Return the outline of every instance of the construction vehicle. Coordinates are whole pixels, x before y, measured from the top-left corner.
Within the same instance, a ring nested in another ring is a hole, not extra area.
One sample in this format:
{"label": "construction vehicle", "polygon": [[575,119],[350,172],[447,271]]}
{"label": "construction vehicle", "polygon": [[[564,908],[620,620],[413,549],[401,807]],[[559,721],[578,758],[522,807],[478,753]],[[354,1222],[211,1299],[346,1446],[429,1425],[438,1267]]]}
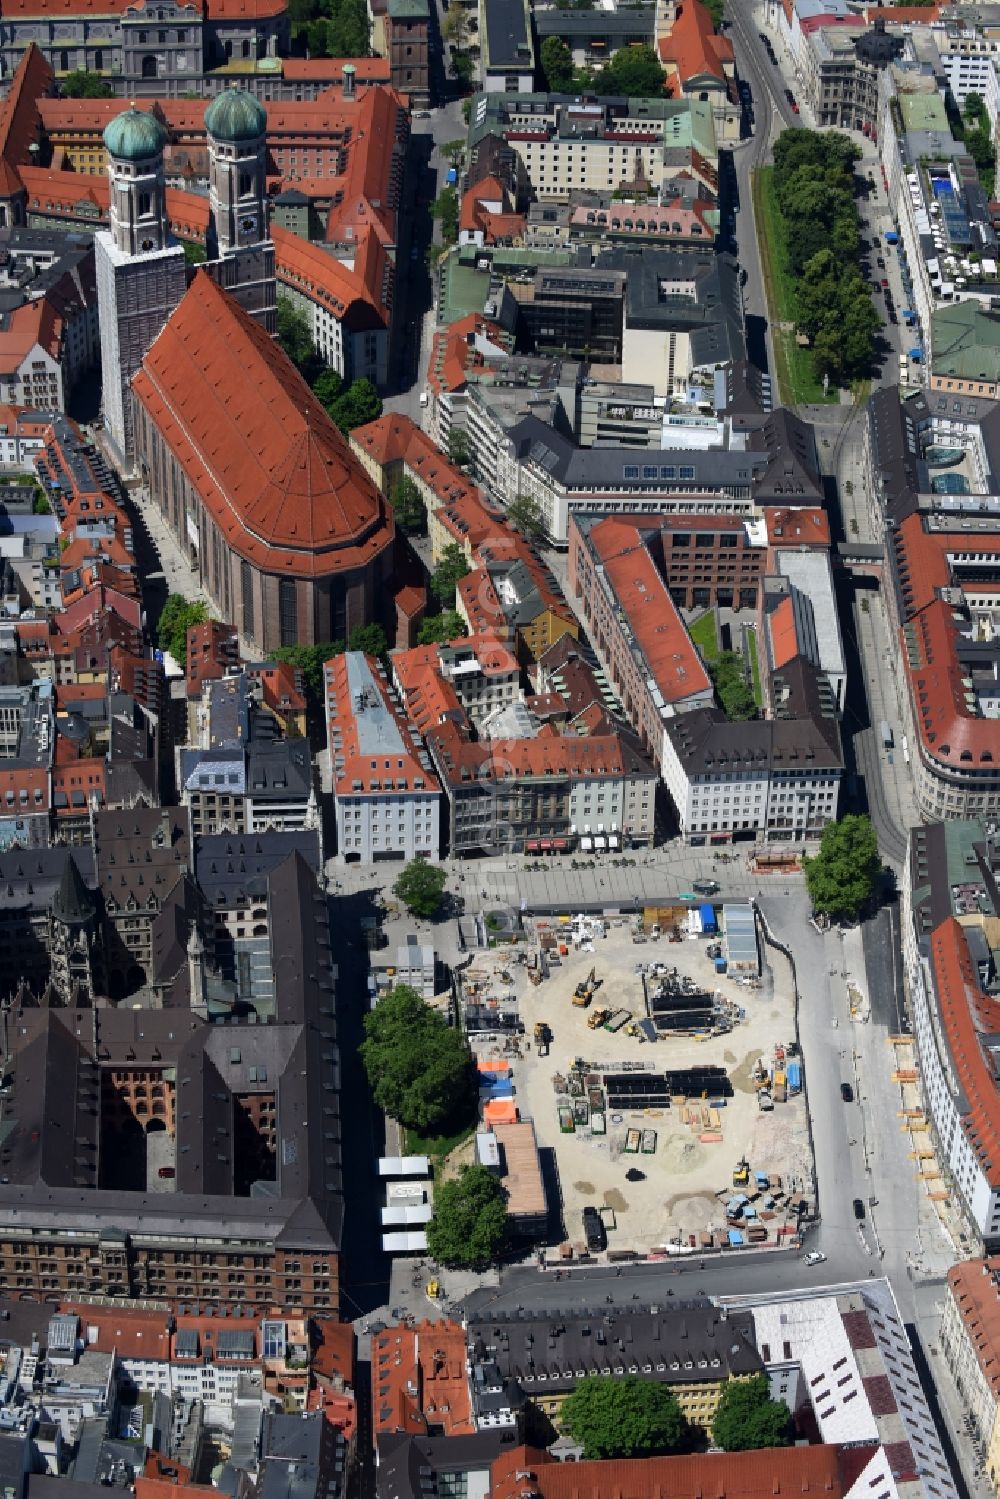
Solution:
{"label": "construction vehicle", "polygon": [[610,1017],[612,1012],[606,1008],[598,1008],[589,1015],[587,1021],[588,1028],[595,1030],[602,1026]]}
{"label": "construction vehicle", "polygon": [[746,1158],[741,1158],[734,1169],[732,1175],[732,1183],[733,1187],[740,1188],[748,1185],[750,1176],[750,1171],[749,1164]]}
{"label": "construction vehicle", "polygon": [[437,1279],[432,1279],[427,1283],[426,1290],[427,1297],[432,1300],[437,1300],[441,1295],[441,1288]]}
{"label": "construction vehicle", "polygon": [[620,1009],[613,1012],[604,1022],[605,1029],[611,1032],[615,1033],[621,1030],[632,1017],[631,1013],[628,1010]]}
{"label": "construction vehicle", "polygon": [[548,1056],[552,1037],[551,1029],[545,1021],[539,1021],[534,1024],[533,1036],[539,1056]]}
{"label": "construction vehicle", "polygon": [[577,985],[574,993],[573,1004],[577,1006],[586,1008],[589,1004],[600,983],[596,978],[596,968],[592,968],[587,978]]}

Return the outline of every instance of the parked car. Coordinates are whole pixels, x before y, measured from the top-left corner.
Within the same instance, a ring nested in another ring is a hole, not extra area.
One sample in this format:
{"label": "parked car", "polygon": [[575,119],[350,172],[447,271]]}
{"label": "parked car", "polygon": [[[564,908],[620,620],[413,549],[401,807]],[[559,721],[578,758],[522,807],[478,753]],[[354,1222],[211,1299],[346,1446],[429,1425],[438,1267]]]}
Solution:
{"label": "parked car", "polygon": [[158,1177],[162,1179],[173,1179],[176,1174],[175,1168],[172,1166],[161,1166],[158,1170]]}
{"label": "parked car", "polygon": [[599,1252],[607,1248],[607,1237],[604,1225],[596,1208],[589,1206],[583,1209],[582,1215],[584,1231],[588,1250],[592,1252]]}
{"label": "parked car", "polygon": [[827,1257],[825,1254],[817,1250],[811,1250],[803,1256],[804,1263],[808,1266],[813,1266],[826,1261]]}
{"label": "parked car", "polygon": [[883,289],[888,289],[889,285],[889,282],[887,278],[881,278],[881,285]]}
{"label": "parked car", "polygon": [[852,1205],[855,1218],[860,1222],[865,1218],[865,1206],[861,1198],[855,1198]]}
{"label": "parked car", "polygon": [[842,1082],[840,1086],[841,1095],[842,1099],[845,1103],[849,1103],[853,1102],[854,1098],[853,1090],[850,1084],[846,1082]]}
{"label": "parked car", "polygon": [[721,888],[720,883],[712,879],[691,881],[693,890],[703,895],[709,896],[717,894]]}
{"label": "parked car", "polygon": [[797,115],[800,113],[799,107],[797,103],[793,97],[790,105],[792,112]]}
{"label": "parked car", "polygon": [[885,260],[883,256],[879,255],[877,258],[877,264],[880,269],[886,269],[886,264]]}

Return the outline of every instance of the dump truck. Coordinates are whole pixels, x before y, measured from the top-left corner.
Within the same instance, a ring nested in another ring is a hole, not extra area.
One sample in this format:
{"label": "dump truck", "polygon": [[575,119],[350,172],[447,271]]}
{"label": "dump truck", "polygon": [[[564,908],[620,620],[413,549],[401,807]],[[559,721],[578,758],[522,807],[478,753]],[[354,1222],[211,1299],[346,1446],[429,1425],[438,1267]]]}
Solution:
{"label": "dump truck", "polygon": [[742,1158],[734,1169],[732,1175],[732,1182],[733,1186],[738,1188],[748,1186],[750,1175],[750,1171],[749,1164],[746,1158]]}
{"label": "dump truck", "polygon": [[787,1092],[785,1072],[780,1069],[776,1069],[773,1076],[772,1095],[775,1102],[784,1103],[787,1099]]}
{"label": "dump truck", "polygon": [[553,1033],[546,1022],[540,1021],[535,1023],[533,1034],[539,1056],[548,1056]]}
{"label": "dump truck", "polygon": [[611,1014],[609,1018],[604,1021],[604,1028],[611,1032],[616,1032],[622,1029],[632,1017],[631,1012],[624,1009],[620,1009]]}

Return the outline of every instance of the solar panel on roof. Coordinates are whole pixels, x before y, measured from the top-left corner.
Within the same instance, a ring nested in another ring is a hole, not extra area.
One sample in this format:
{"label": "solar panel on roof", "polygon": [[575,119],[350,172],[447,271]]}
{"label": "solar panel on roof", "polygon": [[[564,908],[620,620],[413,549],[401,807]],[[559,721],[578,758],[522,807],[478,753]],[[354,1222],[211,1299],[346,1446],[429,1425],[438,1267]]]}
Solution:
{"label": "solar panel on roof", "polygon": [[197,1356],[199,1351],[199,1340],[197,1330],[192,1328],[179,1329],[176,1335],[175,1346],[177,1354],[181,1356]]}
{"label": "solar panel on roof", "polygon": [[252,1330],[227,1328],[220,1331],[216,1339],[216,1348],[218,1356],[235,1355],[252,1358],[255,1351],[254,1334]]}

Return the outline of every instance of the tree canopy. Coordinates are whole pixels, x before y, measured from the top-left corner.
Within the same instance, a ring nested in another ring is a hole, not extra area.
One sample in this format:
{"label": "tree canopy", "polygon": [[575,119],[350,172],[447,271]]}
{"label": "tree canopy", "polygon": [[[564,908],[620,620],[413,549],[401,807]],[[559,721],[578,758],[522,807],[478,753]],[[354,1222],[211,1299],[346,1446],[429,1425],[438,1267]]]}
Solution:
{"label": "tree canopy", "polygon": [[321,700],[324,693],[324,664],[344,652],[345,644],[343,639],[331,642],[323,642],[310,645],[299,644],[275,648],[268,654],[271,660],[288,662],[300,671],[306,695],[315,701]]}
{"label": "tree canopy", "polygon": [[384,1112],[407,1127],[428,1133],[471,1113],[474,1085],[471,1054],[461,1033],[453,1028],[410,987],[403,984],[389,991],[364,1018],[365,1037],[359,1051],[375,1101]]}
{"label": "tree canopy", "polygon": [[469,572],[469,565],[461,548],[457,543],[450,543],[445,549],[430,578],[431,591],[443,610],[454,608],[457,582]]}
{"label": "tree canopy", "polygon": [[724,1383],[712,1426],[712,1433],[715,1444],[728,1452],[785,1446],[791,1443],[792,1427],[790,1412],[785,1402],[770,1398],[769,1382],[766,1374],[758,1374],[746,1379],[729,1379]]}
{"label": "tree canopy", "polygon": [[452,426],[448,431],[447,446],[448,456],[451,462],[460,467],[467,466],[470,460],[470,450],[468,437],[466,431],[462,427]]}
{"label": "tree canopy", "polygon": [[385,655],[388,648],[387,638],[383,627],[376,623],[356,626],[351,632],[348,641],[348,650],[354,651],[377,657]]}
{"label": "tree canopy", "polygon": [[449,183],[440,192],[431,205],[432,216],[440,221],[443,244],[447,246],[455,244],[458,239],[459,217],[459,201],[456,187]]}
{"label": "tree canopy", "polygon": [[287,297],[279,295],[277,299],[276,316],[278,344],[311,386],[325,369],[314,349],[309,320],[305,313]]}
{"label": "tree canopy", "polygon": [[733,651],[721,651],[715,659],[708,662],[707,666],[717,698],[727,717],[731,720],[747,720],[757,716],[757,707],[752,690],[747,680],[742,655]]}
{"label": "tree canopy", "polygon": [[786,232],[784,246],[792,275],[796,278],[796,327],[809,339],[816,373],[839,384],[862,376],[870,370],[880,318],[859,267],[860,241],[859,222],[854,193],[854,165],[861,157],[860,149],[842,133],[797,128],[784,131],[774,145],[774,192]]}
{"label": "tree canopy", "polygon": [[288,11],[293,37],[300,42],[304,41],[311,57],[354,57],[367,56],[370,50],[369,20],[365,0],[289,0]]}
{"label": "tree canopy", "polygon": [[682,1450],[689,1440],[689,1426],[675,1395],[667,1386],[652,1378],[591,1376],[579,1381],[562,1406],[561,1421],[565,1430],[583,1446],[585,1459],[633,1458],[673,1453]]}
{"label": "tree canopy", "polygon": [[86,70],[79,69],[68,72],[61,81],[61,89],[66,98],[112,98],[113,91],[110,85],[100,74]]}
{"label": "tree canopy", "polygon": [[392,486],[389,493],[389,501],[394,513],[396,523],[403,532],[410,535],[422,533],[426,528],[426,506],[420,490],[414,480],[407,475],[402,475]]}
{"label": "tree canopy", "polygon": [[436,615],[426,616],[420,626],[418,633],[418,645],[424,645],[445,642],[463,637],[468,633],[465,621],[456,609],[448,609]]}
{"label": "tree canopy", "polygon": [[427,1227],[428,1249],[436,1261],[447,1266],[471,1267],[484,1266],[495,1260],[503,1247],[507,1231],[507,1207],[506,1192],[498,1178],[483,1166],[466,1164],[461,1167],[457,1176],[435,1185],[433,1215]]}
{"label": "tree canopy", "polygon": [[544,38],[539,49],[539,59],[547,90],[553,93],[567,94],[574,92],[576,77],[571,50],[560,36],[551,35]]}
{"label": "tree canopy", "polygon": [[818,854],[805,860],[806,883],[815,913],[827,916],[834,920],[855,921],[874,892],[881,866],[876,834],[869,818],[863,815],[850,814],[824,828]]}
{"label": "tree canopy", "polygon": [[529,495],[519,493],[507,507],[507,520],[530,542],[540,542],[546,537],[546,525],[542,508],[538,500]]}
{"label": "tree canopy", "polygon": [[187,657],[187,632],[190,627],[208,620],[208,611],[206,605],[199,601],[189,601],[182,594],[171,593],[166,600],[157,625],[157,639],[160,647],[168,652],[178,664],[186,669]]}
{"label": "tree canopy", "polygon": [[428,919],[434,916],[440,905],[446,882],[446,871],[438,865],[431,864],[421,859],[413,859],[406,865],[393,886],[393,892],[413,915]]}
{"label": "tree canopy", "polygon": [[596,94],[604,96],[618,95],[635,98],[657,98],[663,95],[665,80],[665,73],[652,46],[642,45],[621,47],[594,78],[593,85]]}

